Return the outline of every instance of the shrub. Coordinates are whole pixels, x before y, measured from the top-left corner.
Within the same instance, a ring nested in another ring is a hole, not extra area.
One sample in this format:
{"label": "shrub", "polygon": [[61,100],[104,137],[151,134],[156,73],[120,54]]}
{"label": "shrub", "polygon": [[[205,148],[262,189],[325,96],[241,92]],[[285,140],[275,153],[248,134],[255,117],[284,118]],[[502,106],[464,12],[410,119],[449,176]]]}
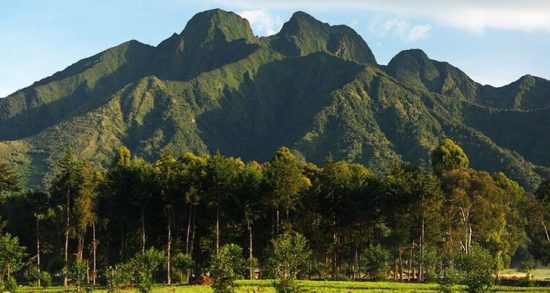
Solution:
{"label": "shrub", "polygon": [[494,282],[494,278],[493,275],[495,267],[495,261],[488,251],[475,245],[468,254],[461,254],[454,257],[450,265],[447,269],[444,277],[439,280],[440,287],[440,291],[447,292],[451,292],[451,287],[456,284],[461,284],[466,286],[465,291],[472,293],[490,292]]}
{"label": "shrub", "polygon": [[242,277],[246,267],[246,263],[243,257],[243,251],[241,247],[235,244],[226,244],[219,249],[219,252],[214,255],[211,264],[211,271],[213,279],[212,288],[215,293],[227,293],[234,292],[234,284],[235,280]]}
{"label": "shrub", "polygon": [[[188,269],[192,267],[194,263],[192,259],[191,255],[184,253],[180,252],[180,253],[175,254],[172,261],[172,266],[180,282],[183,283],[183,280],[188,281],[189,276],[187,274]],[[183,276],[185,275],[186,277]]]}
{"label": "shrub", "polygon": [[76,287],[76,291],[81,293],[83,289],[82,285],[84,285],[86,281],[87,265],[84,261],[77,261],[70,263],[70,264],[68,268],[68,277],[73,283]]}
{"label": "shrub", "polygon": [[276,279],[274,286],[277,292],[282,292],[287,293],[300,291],[296,281],[298,275],[306,264],[311,254],[306,238],[301,234],[293,232],[286,232],[282,235],[272,241],[273,249],[273,255],[270,260],[273,272]]}
{"label": "shrub", "polygon": [[106,275],[108,291],[110,293],[118,291],[122,286],[132,283],[133,275],[133,271],[131,267],[130,268],[131,263],[123,263],[125,264],[120,264],[113,267],[109,267]]}
{"label": "shrub", "polygon": [[378,280],[383,279],[389,268],[390,262],[390,252],[379,245],[370,245],[362,252],[360,259],[361,263],[360,264],[361,269],[368,274],[370,279],[374,280]]}
{"label": "shrub", "polygon": [[138,284],[139,292],[146,293],[150,292],[153,284],[153,276],[165,259],[164,253],[160,251],[153,248],[151,248],[142,253],[138,254],[130,261],[130,265],[133,270],[136,283]]}

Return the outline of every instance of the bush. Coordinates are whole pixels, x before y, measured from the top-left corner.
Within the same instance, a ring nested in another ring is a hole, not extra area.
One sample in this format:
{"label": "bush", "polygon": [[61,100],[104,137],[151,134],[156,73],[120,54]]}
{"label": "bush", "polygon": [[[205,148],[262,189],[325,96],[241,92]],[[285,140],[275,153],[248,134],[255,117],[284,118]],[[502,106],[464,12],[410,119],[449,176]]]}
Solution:
{"label": "bush", "polygon": [[70,263],[70,264],[68,268],[68,277],[73,283],[76,287],[77,292],[82,292],[83,288],[82,286],[86,283],[87,264],[83,261],[77,261]]}
{"label": "bush", "polygon": [[296,280],[300,272],[306,264],[311,254],[309,247],[308,249],[307,239],[301,234],[293,232],[286,232],[275,240],[272,241],[273,249],[273,255],[270,259],[270,261],[274,275],[276,279],[274,286],[277,292],[282,292],[287,293],[294,292],[298,292],[299,290]]}
{"label": "bush", "polygon": [[180,282],[183,283],[184,281],[187,282],[189,277],[187,274],[188,269],[192,267],[194,263],[191,256],[188,254],[180,252],[180,253],[175,254],[172,261],[172,266]]}
{"label": "bush", "polygon": [[132,283],[133,277],[133,271],[131,267],[129,262],[124,264],[120,264],[109,268],[106,275],[108,290],[110,293],[118,291],[122,286]]}
{"label": "bush", "polygon": [[8,291],[12,293],[16,292],[18,287],[17,280],[13,277],[9,277],[5,283],[4,286],[4,290]]}
{"label": "bush", "polygon": [[211,264],[211,270],[213,278],[212,288],[215,293],[227,293],[234,292],[234,284],[235,280],[242,277],[246,267],[246,263],[243,257],[243,251],[241,247],[235,244],[228,244],[221,247],[218,253],[214,255]]}
{"label": "bush", "polygon": [[370,245],[362,252],[360,259],[360,266],[362,270],[368,274],[371,280],[379,280],[384,278],[389,268],[390,264],[390,252],[379,245],[374,246]]}
{"label": "bush", "polygon": [[130,261],[130,265],[134,272],[135,281],[138,284],[139,292],[146,293],[150,292],[153,284],[153,277],[154,273],[158,270],[159,266],[165,261],[164,253],[160,251],[153,248],[151,248],[142,253],[138,254]]}
{"label": "bush", "polygon": [[465,292],[473,293],[490,292],[494,282],[494,278],[493,275],[495,267],[495,261],[488,251],[475,245],[468,254],[461,254],[455,257],[454,258],[451,264],[447,269],[444,277],[439,280],[440,290],[444,292],[451,292],[451,287],[456,284],[461,284],[466,286]]}

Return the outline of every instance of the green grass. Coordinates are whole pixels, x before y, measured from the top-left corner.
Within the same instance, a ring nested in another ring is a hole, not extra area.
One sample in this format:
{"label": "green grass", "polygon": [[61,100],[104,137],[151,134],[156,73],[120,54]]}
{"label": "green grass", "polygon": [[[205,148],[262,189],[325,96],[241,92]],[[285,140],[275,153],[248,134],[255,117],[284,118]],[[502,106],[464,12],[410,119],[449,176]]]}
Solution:
{"label": "green grass", "polygon": [[[347,293],[351,292],[355,293],[376,292],[437,292],[438,285],[431,283],[405,283],[386,281],[373,282],[359,281],[298,281],[306,292],[316,292]],[[239,280],[237,283],[237,293],[274,293],[275,289],[272,286],[272,280]],[[190,286],[185,285],[175,286],[165,286],[155,286],[153,292],[164,293],[208,293],[213,292],[209,286],[194,285]],[[550,288],[497,286],[495,288],[497,292],[549,292]],[[18,292],[68,292],[73,290],[66,290],[61,287],[54,287],[47,289],[41,289],[30,287],[24,287]],[[134,289],[127,289],[122,292],[138,292]],[[104,288],[94,292],[107,292]]]}
{"label": "green grass", "polygon": [[[550,280],[550,268],[541,268],[539,269],[535,269],[530,272],[535,280]],[[525,272],[521,272],[513,269],[507,269],[509,270],[504,270],[501,275],[508,278],[512,278],[515,277],[520,278],[525,276]]]}

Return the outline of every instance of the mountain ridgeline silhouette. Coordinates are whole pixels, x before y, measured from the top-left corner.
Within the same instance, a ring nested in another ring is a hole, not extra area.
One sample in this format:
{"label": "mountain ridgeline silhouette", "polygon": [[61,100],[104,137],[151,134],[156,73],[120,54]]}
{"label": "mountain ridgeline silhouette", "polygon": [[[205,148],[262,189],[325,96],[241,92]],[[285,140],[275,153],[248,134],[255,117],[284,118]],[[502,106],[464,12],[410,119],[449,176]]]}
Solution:
{"label": "mountain ridgeline silhouette", "polygon": [[321,163],[329,152],[335,158],[363,163],[374,171],[386,171],[398,162],[407,161],[429,167],[429,152],[445,137],[450,137],[463,146],[475,168],[491,171],[502,170],[532,191],[550,171],[550,81],[527,75],[509,85],[498,88],[479,84],[451,64],[430,59],[423,51],[416,49],[400,52],[385,66],[379,65],[367,44],[353,29],[342,25],[333,26],[319,21],[304,12],[296,12],[277,34],[266,37],[255,37],[247,20],[234,13],[216,9],[194,15],[181,33],[172,35],[155,47],[132,40],[80,61],[0,100],[0,158],[13,164],[23,174],[24,184],[30,187],[46,184],[55,171],[56,164],[66,148],[71,148],[83,158],[108,166],[119,145],[126,145],[136,154],[153,161],[161,150],[188,151],[203,153],[221,151],[224,155],[239,156],[246,160],[268,160],[280,145],[288,146],[309,161]]}

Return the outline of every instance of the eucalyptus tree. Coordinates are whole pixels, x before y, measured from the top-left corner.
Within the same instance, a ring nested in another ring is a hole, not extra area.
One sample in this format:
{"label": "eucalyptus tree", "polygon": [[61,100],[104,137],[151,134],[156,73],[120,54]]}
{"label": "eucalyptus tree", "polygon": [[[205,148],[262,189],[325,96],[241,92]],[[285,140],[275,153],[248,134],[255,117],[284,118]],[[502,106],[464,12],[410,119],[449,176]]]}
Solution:
{"label": "eucalyptus tree", "polygon": [[[45,219],[48,215],[50,208],[50,197],[48,193],[41,191],[32,191],[32,190],[25,193],[24,196],[30,206],[31,211],[35,219],[35,227],[36,239],[35,243],[36,255],[36,265],[39,277],[41,270],[41,238],[40,225],[41,221]],[[37,284],[39,288],[41,285],[41,277],[37,278]]]}
{"label": "eucalyptus tree", "polygon": [[68,276],[67,278],[69,255],[69,240],[71,233],[72,224],[71,221],[74,199],[75,196],[78,192],[81,183],[80,164],[75,155],[71,150],[66,150],[63,158],[58,162],[58,171],[51,183],[50,192],[51,196],[65,197],[65,203],[64,207],[65,213],[65,228],[64,235],[65,239],[64,244],[64,286],[68,286]]}
{"label": "eucalyptus tree", "polygon": [[262,188],[263,176],[263,171],[262,167],[259,163],[252,161],[244,166],[240,171],[238,175],[237,182],[236,198],[239,205],[242,210],[248,233],[248,256],[249,278],[253,278],[254,269],[253,238],[254,238],[253,231],[254,222],[262,215],[262,196],[264,192]]}
{"label": "eucalyptus tree", "polygon": [[229,157],[225,157],[218,153],[209,159],[206,166],[205,187],[205,192],[208,198],[208,202],[215,210],[215,250],[217,254],[220,246],[220,209],[224,201],[233,198],[238,172],[244,167],[244,163],[239,159]]}
{"label": "eucalyptus tree", "polygon": [[274,208],[276,213],[275,234],[279,235],[280,219],[280,213],[281,209],[285,211],[287,221],[288,221],[290,210],[295,209],[299,201],[299,196],[302,191],[310,186],[311,182],[307,177],[303,175],[301,170],[298,165],[295,157],[287,147],[280,147],[276,152],[273,158],[265,166],[264,176],[268,194],[267,200],[269,205]]}

